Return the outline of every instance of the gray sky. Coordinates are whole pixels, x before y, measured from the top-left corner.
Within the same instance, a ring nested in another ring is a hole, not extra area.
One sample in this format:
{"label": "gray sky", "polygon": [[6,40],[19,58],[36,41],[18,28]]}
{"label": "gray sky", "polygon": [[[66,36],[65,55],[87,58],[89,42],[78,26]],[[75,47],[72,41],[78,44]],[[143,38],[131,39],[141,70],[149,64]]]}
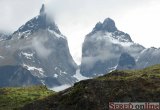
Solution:
{"label": "gray sky", "polygon": [[116,23],[118,29],[125,32],[129,34],[134,41],[143,45],[146,47],[150,47],[152,46],[156,47],[160,47],[160,34],[159,30],[160,22],[160,0],[45,0],[47,1],[41,0],[0,0],[0,8],[1,6],[0,13],[1,16],[0,21],[0,30],[7,30],[12,32],[27,21],[38,14],[42,3],[44,3],[47,5],[49,13],[55,17],[55,21],[61,31],[68,39],[71,52],[77,63],[80,59],[81,53],[81,46],[84,39],[84,36],[90,32],[94,26],[98,21],[102,21],[108,17],[112,18]]}

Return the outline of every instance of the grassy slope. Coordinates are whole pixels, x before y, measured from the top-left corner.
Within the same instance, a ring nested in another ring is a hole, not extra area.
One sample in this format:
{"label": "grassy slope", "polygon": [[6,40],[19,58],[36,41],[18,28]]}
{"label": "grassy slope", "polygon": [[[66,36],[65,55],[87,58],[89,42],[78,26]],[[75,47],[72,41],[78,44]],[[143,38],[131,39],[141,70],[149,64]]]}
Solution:
{"label": "grassy slope", "polygon": [[0,110],[14,110],[12,109],[18,110],[18,108],[22,107],[26,104],[31,103],[31,102],[36,100],[41,99],[49,95],[53,94],[53,92],[48,90],[47,89],[45,86],[31,86],[33,87],[19,88],[0,88]]}
{"label": "grassy slope", "polygon": [[160,102],[160,65],[156,65],[142,70],[130,71],[115,71],[108,74],[94,79],[83,81],[80,82],[75,84],[74,87],[70,88],[55,95],[52,95],[44,99],[39,100],[27,105],[22,109],[25,110],[76,110],[108,110],[108,102],[114,101],[119,102],[128,102],[126,101],[133,102],[146,102],[144,101],[153,102]]}

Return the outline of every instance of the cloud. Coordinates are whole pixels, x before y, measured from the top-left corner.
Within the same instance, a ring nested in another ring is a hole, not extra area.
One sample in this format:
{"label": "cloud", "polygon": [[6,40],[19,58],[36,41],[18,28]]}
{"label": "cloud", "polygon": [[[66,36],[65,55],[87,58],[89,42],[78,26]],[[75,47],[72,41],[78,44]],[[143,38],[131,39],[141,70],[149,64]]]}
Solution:
{"label": "cloud", "polygon": [[37,36],[39,37],[34,37],[32,41],[32,45],[33,47],[36,51],[39,56],[40,57],[45,58],[49,58],[47,57],[51,54],[52,50],[50,48],[46,48],[45,45],[45,44],[48,40],[48,39],[46,36],[45,38],[43,37]]}
{"label": "cloud", "polygon": [[[86,35],[90,32],[98,21],[102,21],[106,18],[109,17],[115,20],[118,29],[130,34],[132,39],[137,43],[139,43],[147,47],[154,46],[158,47],[159,46],[159,41],[160,41],[158,36],[160,36],[158,29],[159,25],[160,25],[158,13],[160,8],[158,8],[160,3],[160,1],[158,0],[52,0],[47,5],[52,15],[54,12],[55,20],[63,34],[67,36],[68,38],[69,46],[72,54],[77,63],[80,63],[81,55],[81,50],[82,44]],[[154,29],[151,27],[155,27]],[[74,41],[79,41],[77,42]]]}
{"label": "cloud", "polygon": [[[102,42],[102,40],[100,42],[95,39],[91,39],[90,38],[89,43],[90,41],[94,43],[87,45],[90,46],[90,45],[93,47],[85,47],[87,48],[85,52],[83,53],[84,55],[82,62],[83,66],[85,66],[86,69],[89,70],[93,68],[97,62],[105,63],[105,62],[110,60],[112,59],[119,58],[121,52],[118,52],[122,50],[122,48],[114,48],[112,43],[106,39],[103,40],[105,42]],[[87,40],[86,44],[88,42]]]}
{"label": "cloud", "polygon": [[[14,45],[12,46],[16,49],[13,49],[16,50],[19,48],[21,50],[25,50],[30,49],[35,51],[38,56],[44,59],[47,59],[51,54],[53,51],[53,49],[52,49],[46,45],[49,41],[49,38],[47,36],[43,35],[33,35],[29,37],[31,38],[27,40],[25,39],[21,39],[17,44],[13,43]],[[13,50],[12,48],[11,49]]]}
{"label": "cloud", "polygon": [[18,28],[28,20],[35,16],[39,13],[39,10],[42,4],[42,1],[40,0],[0,0],[0,8],[1,6],[0,13],[1,17],[0,22],[0,30],[5,31],[9,31],[13,32],[14,31]]}
{"label": "cloud", "polygon": [[134,41],[148,47],[153,46],[159,47],[160,36],[159,29],[160,22],[159,21],[160,17],[158,13],[159,13],[160,9],[160,0],[0,0],[0,8],[1,6],[0,13],[1,17],[0,22],[0,30],[5,30],[13,32],[23,24],[30,19],[38,15],[39,11],[41,7],[42,3],[46,3],[48,12],[55,17],[55,21],[62,33],[66,36],[68,40],[71,53],[74,58],[78,62],[80,62],[81,56],[81,51],[82,43],[84,39],[85,35],[89,33],[98,21],[102,21],[106,18],[109,17],[115,20],[117,28],[125,32],[129,33]]}
{"label": "cloud", "polygon": [[85,65],[85,69],[88,70],[92,69],[95,65],[97,62],[105,63],[105,62],[115,58],[119,58],[117,57],[120,56],[108,50],[103,50],[105,51],[101,50],[101,52],[104,52],[99,54],[100,55],[95,56],[83,57],[83,62],[82,63],[84,67]]}

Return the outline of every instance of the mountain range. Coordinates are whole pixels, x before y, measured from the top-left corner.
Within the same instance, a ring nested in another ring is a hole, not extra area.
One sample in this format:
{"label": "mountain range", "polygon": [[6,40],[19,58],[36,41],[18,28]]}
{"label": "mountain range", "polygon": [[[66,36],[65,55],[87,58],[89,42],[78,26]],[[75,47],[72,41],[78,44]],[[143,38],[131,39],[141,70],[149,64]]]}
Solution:
{"label": "mountain range", "polygon": [[13,86],[43,85],[45,85],[50,88],[63,85],[72,85],[76,82],[83,79],[96,77],[112,71],[118,69],[118,70],[135,69],[140,69],[156,64],[160,64],[160,49],[154,48],[146,48],[143,46],[134,42],[131,38],[129,34],[121,31],[117,28],[115,22],[111,18],[107,18],[102,22],[98,22],[90,33],[86,35],[82,48],[82,59],[80,67],[77,66],[71,55],[69,50],[67,38],[61,33],[58,27],[52,18],[46,11],[45,5],[42,6],[40,10],[39,15],[28,21],[12,34],[8,35],[4,34],[0,34],[0,79],[6,79],[4,80],[0,80],[0,87]]}

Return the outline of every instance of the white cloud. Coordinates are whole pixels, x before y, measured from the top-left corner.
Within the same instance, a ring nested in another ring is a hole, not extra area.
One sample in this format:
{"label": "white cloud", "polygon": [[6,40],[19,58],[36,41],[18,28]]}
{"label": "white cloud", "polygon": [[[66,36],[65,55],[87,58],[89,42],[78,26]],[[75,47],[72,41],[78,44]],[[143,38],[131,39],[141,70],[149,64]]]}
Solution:
{"label": "white cloud", "polygon": [[98,21],[102,21],[106,18],[109,17],[114,19],[116,23],[118,29],[119,29],[130,34],[133,40],[138,43],[142,44],[147,47],[153,46],[160,47],[160,42],[159,44],[160,38],[159,28],[160,22],[160,15],[158,14],[160,11],[160,0],[44,0],[5,0],[0,0],[0,8],[1,6],[0,13],[1,17],[0,22],[0,30],[10,30],[12,31],[16,29],[21,25],[31,18],[37,15],[41,6],[41,4],[45,2],[51,14],[54,14],[55,20],[63,34],[68,37],[68,40],[71,52],[76,61],[80,63],[81,49],[82,43],[84,39],[84,36],[90,32],[94,26]]}
{"label": "white cloud", "polygon": [[39,56],[39,57],[46,58],[51,54],[52,50],[50,48],[46,48],[45,45],[45,44],[48,40],[48,38],[44,37],[46,38],[42,37],[38,36],[40,37],[35,37],[32,41],[32,45],[34,49],[35,49]]}
{"label": "white cloud", "polygon": [[1,6],[0,13],[1,16],[0,21],[0,30],[7,31],[5,30],[13,32],[14,31],[28,20],[30,19],[39,13],[39,10],[42,4],[42,1],[40,0],[0,0],[0,8]]}

